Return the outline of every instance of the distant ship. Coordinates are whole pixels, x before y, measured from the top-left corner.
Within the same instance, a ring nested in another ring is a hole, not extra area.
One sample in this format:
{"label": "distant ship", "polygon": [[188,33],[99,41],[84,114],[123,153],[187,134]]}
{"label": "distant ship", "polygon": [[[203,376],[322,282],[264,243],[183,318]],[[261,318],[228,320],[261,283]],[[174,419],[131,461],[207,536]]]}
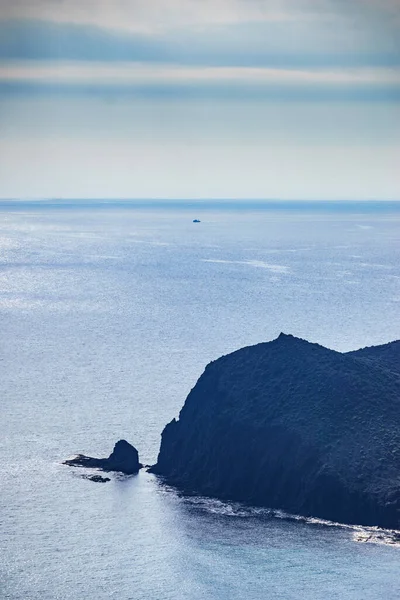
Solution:
{"label": "distant ship", "polygon": [[194,218],[193,223],[199,223],[202,222],[198,219],[195,219]]}

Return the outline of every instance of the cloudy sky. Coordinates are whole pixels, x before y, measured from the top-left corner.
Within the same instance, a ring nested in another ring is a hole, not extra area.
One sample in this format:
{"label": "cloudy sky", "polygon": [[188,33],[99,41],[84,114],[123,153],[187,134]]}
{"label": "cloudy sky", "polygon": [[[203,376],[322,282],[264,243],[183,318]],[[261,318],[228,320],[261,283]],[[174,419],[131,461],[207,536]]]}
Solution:
{"label": "cloudy sky", "polygon": [[400,199],[400,0],[0,0],[0,198],[227,198],[322,199]]}

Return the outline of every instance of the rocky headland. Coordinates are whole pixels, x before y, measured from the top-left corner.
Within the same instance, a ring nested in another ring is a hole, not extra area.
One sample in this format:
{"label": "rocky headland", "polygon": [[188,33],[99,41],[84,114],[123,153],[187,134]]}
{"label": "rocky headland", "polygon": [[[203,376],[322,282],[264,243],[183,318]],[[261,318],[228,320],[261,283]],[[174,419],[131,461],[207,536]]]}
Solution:
{"label": "rocky headland", "polygon": [[[136,474],[143,467],[139,461],[139,457],[137,449],[125,440],[119,440],[115,445],[113,451],[108,458],[95,458],[79,454],[75,457],[64,461],[65,465],[77,467],[95,468],[108,472],[114,471],[123,473],[129,475]],[[94,476],[93,481],[99,481],[102,478]]]}
{"label": "rocky headland", "polygon": [[343,354],[289,335],[281,334],[275,341],[241,349],[210,363],[188,396],[177,420],[173,419],[164,429],[157,463],[151,470],[182,490],[279,509],[306,516],[314,516],[338,522],[400,529],[400,341]]}

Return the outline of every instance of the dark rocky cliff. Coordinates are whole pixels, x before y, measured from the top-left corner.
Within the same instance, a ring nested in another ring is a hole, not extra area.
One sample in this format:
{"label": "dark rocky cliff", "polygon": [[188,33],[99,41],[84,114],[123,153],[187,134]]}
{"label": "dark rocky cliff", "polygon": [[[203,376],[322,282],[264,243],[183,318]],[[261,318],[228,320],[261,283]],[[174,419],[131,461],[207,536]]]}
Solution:
{"label": "dark rocky cliff", "polygon": [[[395,371],[395,353],[399,351],[399,342],[380,347],[365,349],[354,353],[342,354],[282,333],[275,341],[241,349],[209,364],[187,398],[178,420],[172,421],[164,428],[158,462],[151,470],[164,477],[166,481],[188,491],[280,509],[303,515],[311,515],[340,522],[400,528],[400,377]],[[384,362],[383,356],[389,357],[390,369]]]}

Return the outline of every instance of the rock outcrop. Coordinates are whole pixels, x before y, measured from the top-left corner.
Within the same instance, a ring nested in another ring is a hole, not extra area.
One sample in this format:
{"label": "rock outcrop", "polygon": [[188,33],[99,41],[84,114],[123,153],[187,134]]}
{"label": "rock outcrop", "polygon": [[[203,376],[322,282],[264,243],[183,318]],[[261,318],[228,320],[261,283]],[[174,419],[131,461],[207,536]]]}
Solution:
{"label": "rock outcrop", "polygon": [[99,475],[89,475],[91,476],[87,476],[84,478],[94,482],[107,483],[105,482],[111,481],[110,478],[101,476]]}
{"label": "rock outcrop", "polygon": [[139,458],[137,449],[125,440],[119,440],[115,445],[113,451],[108,458],[94,458],[79,454],[72,459],[64,461],[64,464],[69,466],[95,468],[110,472],[111,471],[121,472],[128,475],[135,474],[142,468]]}
{"label": "rock outcrop", "polygon": [[400,529],[400,377],[395,357],[400,347],[399,342],[346,354],[339,353],[283,333],[275,341],[241,349],[210,363],[188,396],[177,420],[172,420],[164,429],[157,463],[151,470],[185,491],[280,509],[293,513],[347,523],[378,526]]}

